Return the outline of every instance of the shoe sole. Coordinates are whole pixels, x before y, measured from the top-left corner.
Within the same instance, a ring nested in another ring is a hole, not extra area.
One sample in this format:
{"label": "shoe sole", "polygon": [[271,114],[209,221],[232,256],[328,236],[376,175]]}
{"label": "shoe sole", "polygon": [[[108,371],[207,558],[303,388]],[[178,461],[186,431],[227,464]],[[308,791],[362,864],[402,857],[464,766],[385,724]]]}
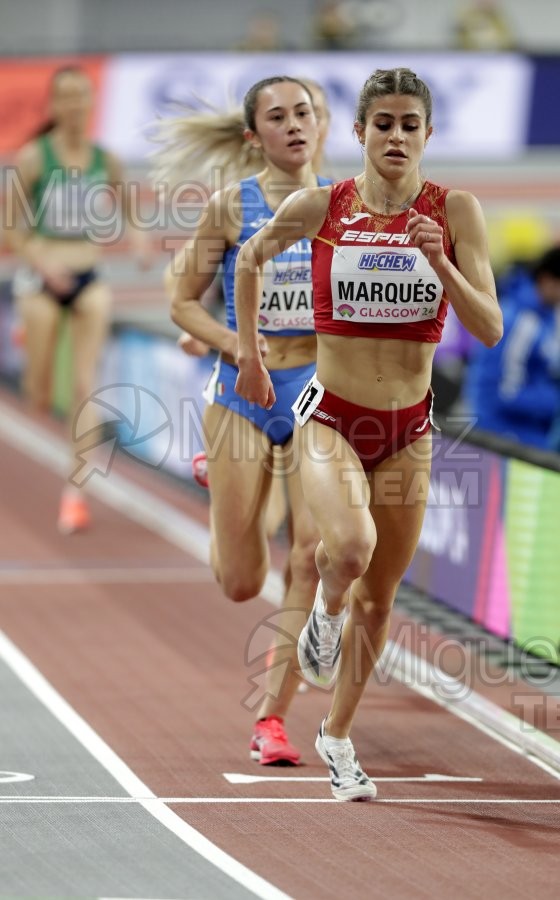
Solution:
{"label": "shoe sole", "polygon": [[57,529],[59,533],[64,536],[68,536],[73,534],[80,533],[86,531],[90,528],[90,522],[82,524],[74,525],[57,524]]}
{"label": "shoe sole", "polygon": [[[331,784],[331,790],[335,799],[340,802],[372,802],[376,799],[377,793],[377,789],[372,781],[371,783],[374,793],[363,793],[363,786],[356,786],[356,788],[350,788],[358,793],[352,794],[337,789]],[[330,764],[320,744],[320,736],[315,741],[315,748],[322,761],[326,764],[330,771]]]}
{"label": "shoe sole", "polygon": [[262,760],[260,751],[256,750],[250,750],[250,758],[262,765],[266,765],[290,767],[298,766],[300,763],[300,758],[299,756],[296,761],[293,757],[285,757],[281,756],[273,757],[264,761]]}

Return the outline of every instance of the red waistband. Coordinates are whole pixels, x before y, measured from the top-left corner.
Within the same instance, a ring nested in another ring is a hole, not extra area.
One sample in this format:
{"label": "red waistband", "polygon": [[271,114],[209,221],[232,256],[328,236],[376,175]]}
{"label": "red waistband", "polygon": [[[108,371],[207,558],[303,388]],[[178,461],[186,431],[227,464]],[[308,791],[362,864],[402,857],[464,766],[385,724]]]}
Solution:
{"label": "red waistband", "polygon": [[388,423],[394,419],[395,415],[404,415],[408,418],[412,418],[416,415],[421,415],[425,413],[427,399],[431,402],[433,394],[431,387],[424,398],[414,405],[407,407],[401,407],[395,406],[389,409],[381,409],[366,407],[353,403],[325,389],[321,403],[328,402],[330,413],[335,416],[340,415],[348,416],[350,414],[352,418],[369,415],[374,415],[379,421]]}

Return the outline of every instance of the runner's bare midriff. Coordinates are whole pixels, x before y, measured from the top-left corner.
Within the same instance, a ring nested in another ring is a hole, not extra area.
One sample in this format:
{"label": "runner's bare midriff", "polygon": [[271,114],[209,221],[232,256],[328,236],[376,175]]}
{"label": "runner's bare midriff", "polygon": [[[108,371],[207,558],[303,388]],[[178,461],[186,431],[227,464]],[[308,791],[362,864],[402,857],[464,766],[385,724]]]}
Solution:
{"label": "runner's bare midriff", "polygon": [[[269,349],[264,362],[268,370],[295,368],[312,364],[316,361],[317,343],[315,333],[292,336],[265,335]],[[234,364],[233,358],[226,354],[222,354],[224,361]]]}
{"label": "runner's bare midriff", "polygon": [[87,240],[77,239],[52,238],[41,235],[34,235],[30,240],[38,254],[53,265],[58,265],[76,272],[82,272],[95,267],[99,260],[100,250],[95,244]]}
{"label": "runner's bare midriff", "polygon": [[421,402],[426,395],[430,385],[433,358],[437,344],[396,339],[382,339],[318,334],[317,378],[329,391],[355,404],[376,409],[404,408]]}

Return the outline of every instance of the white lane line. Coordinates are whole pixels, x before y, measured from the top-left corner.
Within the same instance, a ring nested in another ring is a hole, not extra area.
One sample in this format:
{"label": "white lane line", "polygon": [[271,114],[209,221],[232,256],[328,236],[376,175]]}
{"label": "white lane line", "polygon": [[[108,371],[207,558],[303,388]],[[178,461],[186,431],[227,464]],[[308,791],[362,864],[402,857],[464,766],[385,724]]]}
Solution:
{"label": "white lane line", "polygon": [[34,780],[35,776],[32,774],[3,771],[0,771],[0,784],[13,783],[19,783]]}
{"label": "white lane line", "polygon": [[[87,485],[87,492],[121,514],[150,530],[204,564],[209,564],[209,533],[208,529],[174,507],[115,472],[111,471],[107,478],[92,477]],[[0,435],[4,441],[42,466],[51,470],[64,479],[68,477],[69,465],[68,451],[66,443],[4,404],[0,400]],[[262,597],[275,605],[280,605],[284,583],[282,574],[273,570],[267,576]]]}
{"label": "white lane line", "polygon": [[[219,797],[154,797],[146,796],[140,797],[126,796],[122,797],[52,796],[15,796],[11,797],[1,796],[0,803],[5,805],[14,804],[19,805],[32,804],[139,804],[148,809],[156,804],[185,805],[221,804],[282,804],[293,803],[297,804],[336,803],[342,802],[332,798],[293,798],[279,797],[275,798]],[[531,805],[560,805],[560,797],[543,799],[537,798],[378,798],[373,803],[397,804],[408,803],[431,804],[508,804]],[[277,893],[275,897],[287,896]]]}
{"label": "white lane line", "polygon": [[[300,776],[261,776],[232,773],[223,773],[223,777],[231,784],[249,784],[273,782],[280,782],[301,783],[330,782],[330,777]],[[479,777],[466,777],[431,774],[425,774],[417,777],[377,777],[373,775],[368,776],[376,783],[442,783],[479,783],[484,780]]]}
{"label": "white lane line", "polygon": [[375,802],[390,804],[446,804],[505,805],[545,805],[556,804],[560,805],[560,798],[556,799],[530,799],[500,798],[496,799],[478,798],[459,798],[455,799],[451,798],[445,798],[440,800],[434,799],[426,799],[412,798],[406,799],[396,798],[386,799],[376,799]]}
{"label": "white lane line", "polygon": [[332,798],[257,798],[235,797],[169,797],[97,796],[15,796],[0,796],[0,804],[4,805],[65,804],[138,804],[147,808],[155,804],[195,805],[200,804],[239,804],[262,803],[310,803],[339,802]]}
{"label": "white lane line", "polygon": [[0,586],[34,585],[95,584],[130,583],[206,583],[215,581],[213,574],[207,567],[179,568],[144,568],[138,567],[132,568],[112,567],[100,568],[43,568],[23,567],[11,569],[0,569]]}
{"label": "white lane line", "polygon": [[[98,498],[123,515],[151,530],[205,564],[209,563],[209,549],[208,530],[154,495],[111,471],[108,477],[92,477],[87,484],[87,493]],[[0,401],[0,434],[5,442],[26,455],[40,465],[51,470],[65,480],[68,476],[71,461],[66,442],[7,406]]]}
{"label": "white lane line", "polygon": [[560,744],[549,735],[523,721],[480,695],[475,691],[420,657],[412,653],[401,645],[388,641],[384,654],[378,665],[400,682],[476,728],[512,751],[520,755],[560,781]]}
{"label": "white lane line", "polygon": [[[38,670],[4,634],[0,631],[0,657],[22,682],[49,711],[112,776],[129,796],[108,802],[130,802],[139,803],[164,826],[194,851],[242,886],[264,900],[291,900],[287,895],[227,854],[182,819],[165,804],[170,801],[159,799],[134,773],[47,681]],[[84,802],[81,798],[69,801],[59,801],[55,798],[44,798],[35,802]],[[26,802],[26,797],[2,799],[2,803]],[[100,798],[93,798],[88,802],[100,802]]]}

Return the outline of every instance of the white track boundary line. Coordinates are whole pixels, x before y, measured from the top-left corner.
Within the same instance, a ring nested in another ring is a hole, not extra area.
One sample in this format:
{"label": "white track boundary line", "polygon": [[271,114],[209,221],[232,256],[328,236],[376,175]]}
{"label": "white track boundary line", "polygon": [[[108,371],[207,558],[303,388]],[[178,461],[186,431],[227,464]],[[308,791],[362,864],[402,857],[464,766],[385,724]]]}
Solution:
{"label": "white track boundary line", "polygon": [[[385,652],[395,657],[387,666],[392,676],[402,683],[490,737],[545,771],[556,779],[560,781],[560,744],[544,732],[534,728],[471,689],[467,695],[461,695],[458,691],[465,686],[459,681],[401,646],[389,641]],[[461,699],[449,699],[451,695]],[[447,698],[441,693],[448,693]]]}
{"label": "white track boundary line", "polygon": [[[152,531],[204,564],[209,565],[209,530],[190,517],[136,484],[112,471],[107,478],[92,476],[87,485],[88,493],[147,529]],[[0,401],[0,436],[10,445],[38,463],[65,479],[70,471],[70,460],[66,443]],[[262,597],[277,606],[281,601],[283,586],[282,573],[271,571],[266,580]]]}
{"label": "white track boundary line", "polygon": [[[63,796],[57,797],[41,796],[15,796],[11,797],[1,796],[0,805],[51,804],[139,804],[146,808],[156,804],[192,805],[213,804],[310,804],[337,803],[342,802],[332,798],[284,798],[210,797],[135,797],[131,796],[121,797],[111,797]],[[540,799],[521,798],[376,798],[372,803],[399,804],[407,803],[426,804],[500,804],[523,805],[560,805],[560,797]],[[287,896],[280,893],[274,896]]]}
{"label": "white track boundary line", "polygon": [[115,780],[128,793],[129,797],[115,798],[115,802],[137,802],[185,844],[232,879],[263,900],[289,900],[289,896],[282,892],[219,848],[175,813],[147,787],[102,739],[47,681],[38,670],[4,634],[0,631],[0,657],[44,706]]}
{"label": "white track boundary line", "polygon": [[[272,782],[279,783],[330,783],[330,777],[300,776],[266,776],[246,775],[234,773],[223,773],[223,777],[231,784],[245,784],[268,783]],[[376,783],[420,783],[424,784],[445,783],[481,783],[484,779],[480,777],[445,776],[434,774],[428,774],[420,776],[398,777],[377,777],[374,773],[368,776]]]}
{"label": "white track boundary line", "polygon": [[128,583],[133,584],[156,583],[203,583],[214,581],[213,575],[207,567],[197,567],[187,569],[178,567],[165,569],[156,567],[146,568],[137,567],[133,568],[114,567],[99,568],[49,568],[29,567],[0,569],[0,587],[5,586],[31,585],[36,586],[49,585],[99,584]]}

